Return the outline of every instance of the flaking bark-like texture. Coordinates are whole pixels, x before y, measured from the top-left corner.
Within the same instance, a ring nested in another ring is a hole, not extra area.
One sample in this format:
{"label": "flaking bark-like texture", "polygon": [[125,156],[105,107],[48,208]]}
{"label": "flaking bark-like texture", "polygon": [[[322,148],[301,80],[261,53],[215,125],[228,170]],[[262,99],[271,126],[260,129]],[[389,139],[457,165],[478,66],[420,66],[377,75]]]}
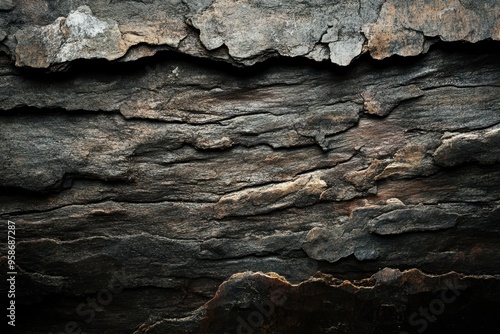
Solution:
{"label": "flaking bark-like texture", "polygon": [[[0,219],[16,222],[17,320],[13,333],[320,333],[494,333],[500,331],[496,316],[500,311],[500,68],[499,1],[431,0],[411,2],[401,0],[319,1],[208,0],[204,1],[0,1]],[[1,272],[7,272],[6,247],[1,248]]]}
{"label": "flaking bark-like texture", "polygon": [[410,56],[426,52],[429,42],[435,40],[476,42],[487,39],[500,40],[500,3],[496,0],[426,0],[415,2],[403,0],[296,0],[288,1],[266,0],[211,0],[189,1],[177,0],[121,1],[115,0],[36,1],[20,0],[16,1],[1,1],[0,36],[18,66],[45,68],[79,59],[85,59],[132,60],[153,54],[158,50],[168,49],[191,55],[225,60],[239,65],[250,65],[274,56],[305,57],[320,61],[327,59],[336,64],[346,66],[355,58],[368,51],[377,60],[395,55]]}

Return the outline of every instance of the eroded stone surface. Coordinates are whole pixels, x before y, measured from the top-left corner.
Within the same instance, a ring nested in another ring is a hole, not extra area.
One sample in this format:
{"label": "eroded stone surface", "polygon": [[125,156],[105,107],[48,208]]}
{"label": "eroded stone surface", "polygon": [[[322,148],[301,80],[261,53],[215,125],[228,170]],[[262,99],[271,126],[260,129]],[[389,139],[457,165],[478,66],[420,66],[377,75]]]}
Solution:
{"label": "eroded stone surface", "polygon": [[[346,68],[297,60],[283,60],[247,69],[166,53],[136,63],[96,61],[74,62],[68,73],[50,73],[16,68],[8,57],[0,54],[0,219],[16,221],[16,253],[19,289],[16,299],[19,322],[14,333],[61,333],[70,321],[76,321],[82,332],[221,333],[223,328],[238,330],[238,316],[245,320],[254,310],[253,301],[267,299],[272,286],[282,286],[291,303],[255,331],[317,332],[386,333],[415,330],[406,319],[441,295],[449,278],[458,279],[453,288],[468,286],[463,303],[447,304],[440,322],[430,324],[440,333],[457,332],[442,324],[457,323],[468,332],[478,331],[477,318],[491,330],[489,311],[498,313],[499,235],[500,207],[498,153],[498,126],[500,122],[499,65],[495,41],[471,46],[466,53],[459,46],[433,49],[429,54],[410,60],[376,62],[364,59]],[[118,9],[140,22],[158,1],[114,1],[104,6],[98,1],[88,1],[93,16],[120,29],[128,22]],[[18,11],[33,13],[28,22],[44,27],[75,10],[62,3],[56,10],[47,2],[19,1],[1,20]],[[89,324],[75,310],[89,297],[94,297],[119,276],[123,289]],[[191,28],[178,46],[191,53],[233,61],[224,47],[208,52],[197,39],[197,31]],[[209,1],[172,8],[167,6],[157,17],[175,19],[188,13],[208,11]],[[143,44],[119,60],[135,60],[160,50]],[[318,61],[331,52],[326,42],[312,46]],[[7,27],[3,48],[10,44],[17,23]],[[333,23],[324,30],[330,44],[337,37]],[[7,273],[6,248],[0,250],[0,269]],[[369,7],[359,7],[359,15],[378,20]],[[270,275],[240,274],[246,271],[279,273]],[[404,273],[403,268],[419,268],[430,275],[413,270]]]}
{"label": "eroded stone surface", "polygon": [[318,175],[311,174],[301,176],[292,181],[274,185],[259,187],[255,189],[247,189],[221,197],[215,208],[217,215],[221,218],[234,215],[250,215],[268,212],[296,205],[305,206],[318,202],[322,193],[328,186]]}
{"label": "eroded stone surface", "polygon": [[104,20],[95,17],[88,6],[83,6],[70,13],[67,18],[59,18],[52,24],[44,27],[21,30],[16,33],[15,37],[18,42],[16,49],[16,66],[47,67],[52,64],[68,62],[78,59],[105,58],[111,60],[125,55],[126,47],[122,41],[120,31],[116,22]]}
{"label": "eroded stone surface", "polygon": [[372,233],[383,235],[398,234],[419,231],[432,231],[450,228],[456,225],[458,214],[451,212],[446,212],[437,208],[414,207],[410,209],[399,209],[380,215],[369,222],[368,225]]}
{"label": "eroded stone surface", "polygon": [[13,0],[0,0],[0,11],[8,11],[12,10],[15,6],[15,2],[14,4]]}
{"label": "eroded stone surface", "polygon": [[[157,8],[155,13],[146,17],[141,17],[146,14],[142,11],[125,20],[117,15],[109,12],[109,8],[103,10],[101,7],[95,7],[101,15],[94,13],[90,6],[85,5],[76,8],[65,17],[59,17],[50,25],[21,27],[13,36],[17,42],[14,53],[17,66],[25,66],[39,68],[45,68],[51,65],[69,62],[78,59],[89,59],[100,58],[110,60],[115,60],[124,56],[130,47],[142,43],[146,43],[150,45],[163,45],[167,47],[177,47],[182,39],[187,36],[186,27],[181,20],[172,19],[162,8]],[[125,12],[135,10],[127,7]],[[143,53],[140,57],[148,55]],[[110,7],[115,6],[110,2]],[[141,8],[135,8],[136,12]]]}
{"label": "eroded stone surface", "polygon": [[[34,3],[24,0],[15,7],[11,1],[2,1],[0,10],[7,10],[0,20],[0,27],[8,37],[5,43],[18,66],[37,67],[48,67],[77,59],[91,59],[96,58],[131,61],[168,49],[191,55],[228,61],[237,65],[251,65],[275,56],[310,58],[318,62],[328,59],[333,63],[346,67],[356,58],[367,51],[377,60],[394,55],[412,56],[427,52],[430,44],[436,40],[477,42],[488,39],[498,40],[500,36],[500,5],[494,0],[477,2],[453,0],[427,0],[416,4],[401,0],[343,0],[339,1],[315,0],[300,1],[224,0],[184,2],[180,0],[166,2],[157,0],[147,1],[74,1],[57,5],[44,1]],[[85,29],[85,22],[99,30]],[[69,19],[69,27],[64,23]]]}
{"label": "eroded stone surface", "polygon": [[497,28],[499,20],[500,5],[498,1],[492,0],[478,2],[472,1],[446,0],[427,0],[419,2],[409,2],[402,0],[390,0],[383,4],[379,17],[375,23],[365,25],[362,30],[368,39],[368,48],[373,58],[380,59],[385,58],[395,54],[403,56],[410,56],[422,53],[425,48],[425,37],[438,37],[445,41],[463,41],[476,42],[488,38],[494,38],[498,35]]}
{"label": "eroded stone surface", "polygon": [[397,87],[391,90],[391,94],[383,93],[380,92],[380,87],[378,86],[369,89],[365,92],[361,93],[364,99],[364,109],[366,113],[381,116],[387,116],[397,105],[406,100],[423,96],[425,94],[418,87],[410,85],[410,86]]}
{"label": "eroded stone surface", "polygon": [[[168,319],[146,323],[137,333],[161,333],[167,330],[185,328],[203,333],[216,333],[224,331],[244,333],[263,328],[269,331],[283,333],[327,333],[333,329],[338,333],[365,333],[396,332],[415,329],[414,321],[425,321],[426,328],[432,331],[442,332],[456,330],[456,325],[460,326],[460,333],[471,330],[499,328],[494,319],[499,296],[496,292],[489,298],[479,297],[499,288],[499,276],[467,276],[455,273],[436,276],[427,275],[417,270],[400,271],[396,269],[384,268],[369,278],[358,281],[348,281],[320,274],[299,285],[291,285],[277,273],[247,272],[235,275],[220,286],[214,299],[192,314],[184,318],[179,322]],[[418,313],[419,308],[436,321],[427,322],[426,318]],[[451,318],[461,319],[452,323],[447,320]],[[195,324],[201,320],[200,326]]]}
{"label": "eroded stone surface", "polygon": [[[216,49],[224,45],[228,48],[229,54],[238,61],[248,64],[252,64],[260,58],[264,59],[275,53],[288,57],[307,56],[313,59],[323,60],[325,56],[320,56],[315,49],[317,43],[323,43],[328,45],[330,58],[333,63],[345,66],[362,53],[363,46],[365,40],[360,31],[362,24],[370,20],[377,11],[378,1],[365,1],[361,4],[357,1],[346,1],[334,2],[320,1],[312,2],[294,1],[285,3],[281,2],[255,1],[244,0],[236,1],[217,0],[205,10],[191,19],[191,23],[200,31],[200,39],[207,49],[211,50]],[[241,26],[252,27],[246,31],[242,31]],[[363,5],[363,11],[358,9]]]}
{"label": "eroded stone surface", "polygon": [[498,163],[500,155],[500,126],[495,126],[490,128],[463,134],[457,134],[449,133],[443,136],[443,142],[434,153],[434,158],[438,164],[446,166],[452,166],[473,161],[488,164]]}

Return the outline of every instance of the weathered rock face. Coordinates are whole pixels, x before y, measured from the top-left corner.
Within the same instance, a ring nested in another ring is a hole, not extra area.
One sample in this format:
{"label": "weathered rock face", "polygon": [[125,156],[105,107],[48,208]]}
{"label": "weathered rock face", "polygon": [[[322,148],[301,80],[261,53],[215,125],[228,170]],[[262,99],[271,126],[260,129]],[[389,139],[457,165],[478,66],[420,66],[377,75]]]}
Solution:
{"label": "weathered rock face", "polygon": [[320,61],[327,59],[336,64],[344,66],[367,50],[376,60],[394,55],[411,56],[425,52],[433,40],[478,42],[487,39],[500,40],[500,3],[496,0],[467,1],[461,0],[427,0],[415,3],[404,0],[303,0],[281,1],[271,0],[123,1],[106,0],[38,1],[0,1],[0,11],[5,11],[0,19],[0,30],[4,31],[5,44],[16,60],[16,65],[41,68],[82,59],[132,60],[152,54],[161,49],[175,50],[192,55],[226,60],[236,64],[249,65],[274,56],[305,57]]}
{"label": "weathered rock face", "polygon": [[[16,223],[17,319],[13,333],[396,333],[499,332],[500,291],[500,50],[499,1],[425,0],[418,4],[401,0],[319,1],[208,0],[204,1],[0,1],[0,217]],[[7,272],[7,247],[0,252],[1,271]]]}

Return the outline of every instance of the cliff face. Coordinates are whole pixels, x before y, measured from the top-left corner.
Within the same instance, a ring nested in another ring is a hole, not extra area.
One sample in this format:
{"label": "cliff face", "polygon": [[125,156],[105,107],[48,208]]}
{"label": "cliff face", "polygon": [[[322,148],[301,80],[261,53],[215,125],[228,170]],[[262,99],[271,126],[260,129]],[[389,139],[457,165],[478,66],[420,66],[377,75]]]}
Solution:
{"label": "cliff face", "polygon": [[[412,2],[400,0],[308,0],[287,2],[256,0],[150,1],[56,1],[0,0],[0,215],[3,222],[14,221],[16,228],[16,326],[9,329],[14,333],[492,333],[500,331],[500,157],[500,5],[499,1],[431,0]],[[2,273],[9,272],[7,247],[0,249]],[[2,240],[7,240],[7,228],[1,228]],[[1,294],[7,295],[8,286],[1,286]]]}

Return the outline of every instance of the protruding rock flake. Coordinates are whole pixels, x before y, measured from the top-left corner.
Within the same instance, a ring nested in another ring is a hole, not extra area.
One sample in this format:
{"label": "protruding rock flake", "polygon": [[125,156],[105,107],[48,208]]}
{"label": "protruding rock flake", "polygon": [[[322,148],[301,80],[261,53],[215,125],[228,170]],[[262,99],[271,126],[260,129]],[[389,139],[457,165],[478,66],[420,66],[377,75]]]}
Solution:
{"label": "protruding rock flake", "polygon": [[408,56],[418,55],[425,50],[424,41],[426,37],[438,37],[444,41],[465,41],[473,43],[490,38],[498,40],[498,34],[495,29],[500,19],[500,4],[497,0],[474,1],[446,0],[428,0],[416,2],[411,2],[403,0],[389,0],[383,3],[382,9],[376,22],[364,24],[363,31],[368,39],[368,48],[372,56],[376,59],[382,59],[393,55]]}
{"label": "protruding rock flake", "polygon": [[9,279],[0,289],[9,300],[7,333],[268,334],[500,333],[500,0],[71,0],[0,0],[0,222],[0,266]]}
{"label": "protruding rock flake", "polygon": [[[320,62],[328,58],[332,63],[346,67],[367,50],[374,59],[383,59],[393,55],[412,56],[427,52],[430,42],[438,38],[444,41],[465,41],[474,43],[483,40],[500,40],[500,6],[497,0],[486,0],[479,2],[467,2],[456,0],[426,0],[417,4],[401,0],[344,0],[340,1],[316,0],[271,1],[257,0],[213,0],[194,5],[177,0],[163,4],[158,1],[138,2],[113,1],[106,5],[79,1],[72,3],[73,9],[66,15],[46,25],[41,25],[33,6],[21,5],[19,11],[29,13],[35,22],[22,25],[6,25],[9,21],[16,22],[20,15],[13,1],[0,2],[0,11],[7,11],[5,22],[0,21],[0,29],[6,29],[6,35],[17,38],[17,44],[9,42],[10,51],[17,61],[18,66],[37,67],[47,67],[78,59],[102,58],[109,60],[123,59],[129,61],[150,56],[161,50],[174,50],[191,55],[225,60],[237,65],[252,65],[272,57],[306,57]],[[48,4],[40,3],[46,12],[48,17]],[[123,57],[129,49],[133,56]]]}
{"label": "protruding rock flake", "polygon": [[104,58],[110,60],[116,59],[124,55],[126,51],[117,23],[109,20],[102,20],[94,16],[89,6],[82,6],[69,14],[67,18],[58,18],[53,24],[42,27],[36,27],[20,30],[14,35],[18,43],[16,49],[16,66],[28,66],[38,68],[48,67],[52,64],[70,62],[77,59],[83,59]]}

